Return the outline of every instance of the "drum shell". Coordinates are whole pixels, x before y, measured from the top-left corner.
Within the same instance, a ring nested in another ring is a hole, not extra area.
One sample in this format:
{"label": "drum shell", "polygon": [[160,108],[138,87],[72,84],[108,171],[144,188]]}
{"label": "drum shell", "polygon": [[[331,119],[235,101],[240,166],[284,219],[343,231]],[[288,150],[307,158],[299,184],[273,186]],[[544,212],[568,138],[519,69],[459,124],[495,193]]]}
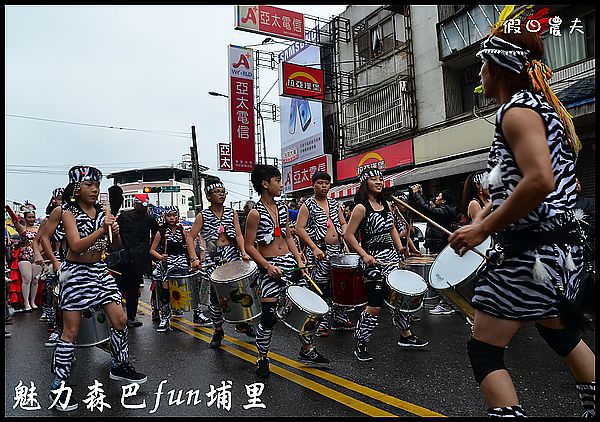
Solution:
{"label": "drum shell", "polygon": [[324,303],[327,308],[327,312],[323,313],[319,313],[309,309],[301,304],[297,303],[291,297],[288,292],[288,288],[286,288],[286,292],[284,297],[277,309],[277,316],[284,324],[293,330],[301,334],[308,335],[314,334],[317,330],[321,321],[322,321],[329,310],[329,308],[325,302]]}
{"label": "drum shell", "polygon": [[394,276],[394,274],[401,270],[391,271],[386,278],[387,287],[389,291],[387,297],[384,301],[388,306],[394,309],[397,309],[402,312],[411,313],[418,311],[422,308],[425,295],[427,292],[427,285],[423,279],[422,284],[422,290],[415,292],[407,292],[401,291],[398,287],[391,284],[389,278]]}
{"label": "drum shell", "polygon": [[96,309],[89,308],[85,310],[81,311],[81,318],[79,332],[77,338],[77,345],[80,347],[85,347],[94,346],[103,342],[110,338],[110,322],[108,317],[102,308]]}
{"label": "drum shell", "polygon": [[[217,295],[219,303],[222,309],[224,320],[229,323],[248,322],[259,318],[261,314],[260,296],[258,282],[258,268],[256,267],[247,275],[238,277],[228,281],[218,281],[211,277],[210,281]],[[242,303],[245,299],[246,303]]]}
{"label": "drum shell", "polygon": [[[434,260],[433,256],[429,260],[426,261],[422,260],[415,260],[408,258],[404,263],[402,267],[410,271],[412,271],[418,274],[429,284],[429,273]],[[431,287],[430,286],[423,300],[429,300],[438,298],[438,294],[436,290]]]}
{"label": "drum shell", "polygon": [[333,303],[340,306],[361,306],[367,304],[367,294],[361,272],[358,268],[335,267],[331,265],[331,278],[332,300]]}
{"label": "drum shell", "polygon": [[[198,271],[191,274],[178,276],[169,276],[167,280],[169,284],[170,296],[170,301],[172,309],[180,309],[185,312],[187,312],[197,308],[199,304],[198,294],[198,286],[200,282],[201,276],[200,272]],[[176,295],[183,293],[184,297],[182,298],[178,298]],[[189,296],[189,300],[186,300],[185,296],[190,295]],[[177,286],[175,289],[173,285]]]}

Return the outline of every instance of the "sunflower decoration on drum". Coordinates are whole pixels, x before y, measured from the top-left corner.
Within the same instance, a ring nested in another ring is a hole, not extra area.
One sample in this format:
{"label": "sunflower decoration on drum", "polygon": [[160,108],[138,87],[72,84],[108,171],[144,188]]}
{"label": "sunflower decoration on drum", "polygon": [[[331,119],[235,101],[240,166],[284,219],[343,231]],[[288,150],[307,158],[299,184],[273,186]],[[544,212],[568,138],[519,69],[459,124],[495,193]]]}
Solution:
{"label": "sunflower decoration on drum", "polygon": [[186,289],[184,285],[178,285],[177,281],[171,280],[169,282],[170,298],[170,302],[172,307],[177,310],[182,309],[191,309],[191,292]]}

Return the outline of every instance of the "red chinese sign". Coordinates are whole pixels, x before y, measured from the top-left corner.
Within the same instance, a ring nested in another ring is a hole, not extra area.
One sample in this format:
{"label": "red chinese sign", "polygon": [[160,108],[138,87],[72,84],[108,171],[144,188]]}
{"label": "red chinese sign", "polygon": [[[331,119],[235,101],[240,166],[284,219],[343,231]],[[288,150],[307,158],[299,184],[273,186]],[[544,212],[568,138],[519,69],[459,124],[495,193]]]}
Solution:
{"label": "red chinese sign", "polygon": [[231,156],[231,144],[218,143],[218,169],[221,171],[233,171],[232,165]]}
{"label": "red chinese sign", "polygon": [[324,74],[323,70],[285,62],[280,63],[279,82],[280,96],[300,97],[322,100],[324,92]]}
{"label": "red chinese sign", "polygon": [[414,158],[411,138],[386,147],[360,154],[356,156],[346,159],[337,162],[337,180],[339,181],[359,176],[364,169],[376,167],[383,171],[397,167],[414,163]]}
{"label": "red chinese sign", "polygon": [[229,89],[230,123],[231,157],[232,171],[251,172],[255,165],[255,143],[254,120],[254,98],[253,85],[254,71],[252,50],[231,45],[229,45],[229,76],[230,80]]}
{"label": "red chinese sign", "polygon": [[264,5],[255,5],[253,6],[236,6],[236,29],[284,38],[288,39],[304,41],[304,14]]}
{"label": "red chinese sign", "polygon": [[316,158],[300,163],[294,165],[290,167],[285,167],[283,173],[284,193],[300,190],[312,186],[312,175],[318,171],[332,174],[332,158],[331,154],[326,154]]}

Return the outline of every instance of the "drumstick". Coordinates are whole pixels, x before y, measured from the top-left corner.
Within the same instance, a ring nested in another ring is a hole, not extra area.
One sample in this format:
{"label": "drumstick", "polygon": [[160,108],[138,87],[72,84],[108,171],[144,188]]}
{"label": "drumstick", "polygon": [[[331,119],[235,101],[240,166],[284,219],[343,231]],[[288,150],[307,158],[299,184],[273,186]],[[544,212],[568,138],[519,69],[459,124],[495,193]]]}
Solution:
{"label": "drumstick", "polygon": [[[108,225],[108,229],[109,241],[112,245],[113,240],[112,231],[112,227]],[[104,205],[104,208],[105,214],[109,214],[110,212],[110,204],[107,200]]]}
{"label": "drumstick", "polygon": [[117,275],[122,276],[122,272],[121,274],[120,272],[110,269],[108,271]]}
{"label": "drumstick", "polygon": [[[398,198],[392,195],[392,199],[405,207],[421,217],[427,221],[447,235],[449,236],[453,233],[448,230],[434,221],[423,214],[416,210],[406,203]],[[475,248],[469,250],[471,250],[485,259],[489,259],[486,255]]]}
{"label": "drumstick", "polygon": [[314,288],[318,291],[321,296],[323,296],[323,294],[322,292],[317,285],[307,273],[303,273],[312,284]]}
{"label": "drumstick", "polygon": [[300,270],[314,267],[314,265],[307,265],[303,267],[295,267],[291,269],[287,270],[283,270],[284,273],[289,272],[293,272],[298,271]]}

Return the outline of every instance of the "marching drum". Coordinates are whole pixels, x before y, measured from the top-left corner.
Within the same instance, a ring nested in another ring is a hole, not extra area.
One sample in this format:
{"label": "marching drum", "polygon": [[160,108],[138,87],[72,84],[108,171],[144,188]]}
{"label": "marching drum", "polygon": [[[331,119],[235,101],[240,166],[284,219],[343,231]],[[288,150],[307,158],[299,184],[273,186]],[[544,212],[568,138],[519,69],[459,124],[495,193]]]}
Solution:
{"label": "marching drum", "polygon": [[[414,272],[418,274],[428,283],[430,269],[435,259],[435,256],[421,256],[419,257],[410,257],[405,260],[402,264],[403,268]],[[432,288],[428,288],[428,290],[423,300],[430,300],[435,299],[439,297],[438,293]]]}
{"label": "marching drum", "polygon": [[284,324],[293,330],[301,334],[315,334],[320,323],[329,311],[329,307],[325,301],[317,294],[304,287],[292,285],[286,288],[285,297],[282,303],[278,306],[277,315]]}
{"label": "marching drum", "polygon": [[427,291],[427,285],[424,280],[420,275],[408,270],[394,270],[388,274],[386,279],[389,289],[388,298],[384,301],[387,305],[400,311],[409,313],[418,311],[422,307],[425,294]]}
{"label": "marching drum", "polygon": [[358,267],[360,258],[358,254],[346,254],[344,255],[338,255],[330,257],[331,271],[332,295],[332,302],[337,305],[346,306],[361,306],[367,304],[367,296],[362,275]]}
{"label": "marching drum", "polygon": [[[470,250],[465,253],[462,257],[455,253],[456,252],[448,244],[437,257],[432,266],[429,273],[429,284],[452,302],[465,314],[472,319],[474,315],[474,310],[470,303],[473,293],[476,280],[475,276],[479,269],[483,266],[485,259],[476,253]],[[492,240],[489,236],[480,244],[475,247],[477,250],[485,255],[486,251],[492,246]]]}
{"label": "marching drum", "polygon": [[200,271],[197,271],[191,274],[178,276],[169,276],[167,279],[169,285],[170,297],[170,302],[172,309],[187,312],[198,307],[198,286],[201,276]]}
{"label": "marching drum", "polygon": [[258,275],[259,273],[257,264],[252,261],[237,260],[227,263],[216,268],[210,276],[210,280],[215,289],[219,303],[223,311],[223,317],[225,321],[229,323],[248,322],[258,318],[261,314],[261,307],[259,297]]}

